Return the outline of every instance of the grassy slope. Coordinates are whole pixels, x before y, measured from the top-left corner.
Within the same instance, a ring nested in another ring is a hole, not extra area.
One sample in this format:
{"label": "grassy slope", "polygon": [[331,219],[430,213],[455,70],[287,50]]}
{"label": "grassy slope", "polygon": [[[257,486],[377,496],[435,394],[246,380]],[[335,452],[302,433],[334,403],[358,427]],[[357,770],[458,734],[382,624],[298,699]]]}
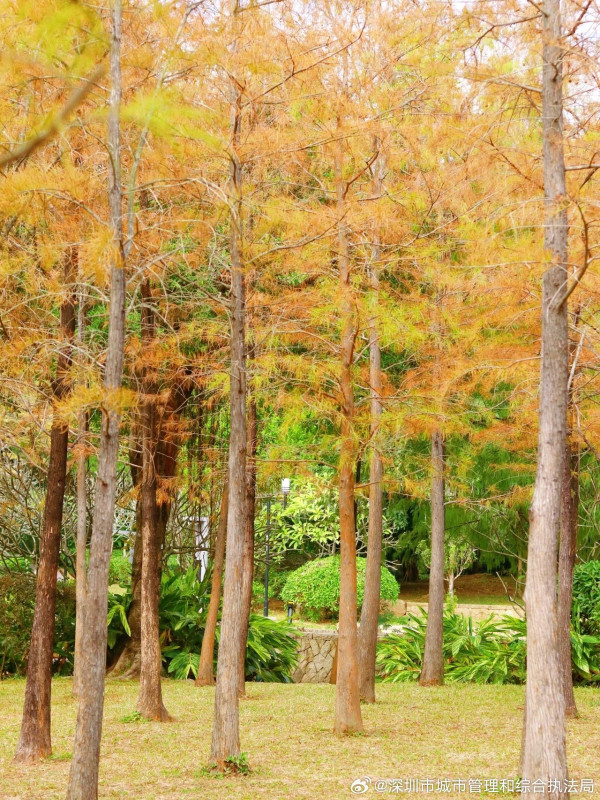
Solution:
{"label": "grassy slope", "polygon": [[[289,798],[350,798],[349,783],[359,776],[432,778],[513,777],[517,770],[521,728],[522,688],[466,685],[423,690],[413,685],[379,685],[377,704],[362,711],[368,735],[338,740],[331,734],[334,687],[327,685],[250,684],[250,698],[242,702],[242,743],[252,769],[251,776],[218,778],[204,776],[201,769],[208,761],[214,689],[196,689],[191,682],[164,681],[165,704],[178,721],[171,724],[121,722],[123,716],[135,709],[137,686],[110,680],[107,685],[100,797],[127,800],[180,800],[187,798],[282,800]],[[68,679],[57,679],[53,689],[54,716],[53,729],[55,759],[35,768],[12,765],[11,760],[18,736],[24,681],[13,680],[0,683],[0,799],[5,800],[55,800],[64,797],[76,710]],[[571,777],[594,779],[600,797],[600,690],[576,690],[582,718],[569,723],[569,756]],[[445,797],[475,797],[467,793],[445,793]],[[366,796],[376,796],[372,789]]]}

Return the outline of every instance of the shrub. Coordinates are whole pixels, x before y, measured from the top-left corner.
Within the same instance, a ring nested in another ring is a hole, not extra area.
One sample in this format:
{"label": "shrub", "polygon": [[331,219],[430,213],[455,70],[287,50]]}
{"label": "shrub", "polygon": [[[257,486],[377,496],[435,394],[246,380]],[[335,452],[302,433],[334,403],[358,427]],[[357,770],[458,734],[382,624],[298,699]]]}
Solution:
{"label": "shrub", "polygon": [[[0,674],[15,674],[24,675],[26,672],[35,604],[36,577],[31,573],[22,572],[0,575]],[[67,674],[72,671],[75,634],[75,585],[71,582],[59,581],[57,587],[57,599],[55,617],[55,632],[53,670],[55,674]]]}
{"label": "shrub", "polygon": [[[309,618],[318,619],[324,616],[333,616],[338,614],[340,589],[340,556],[331,556],[326,558],[310,561],[290,574],[281,592],[282,601],[293,603],[301,607],[303,613]],[[381,568],[381,598],[386,601],[393,602],[398,598],[399,588],[395,578],[385,566]],[[366,558],[357,558],[357,597],[359,610],[362,605],[364,590]]]}
{"label": "shrub", "polygon": [[[278,622],[256,615],[251,615],[249,625],[245,669],[246,680],[251,681],[289,683],[297,662],[297,643],[287,622]],[[201,639],[197,650],[190,650],[189,645],[181,647],[175,644],[170,645],[163,649],[163,657],[168,656],[168,672],[176,679],[195,678],[198,670],[201,645]],[[220,630],[219,627],[215,636],[218,643]]]}
{"label": "shrub", "polygon": [[263,616],[251,615],[249,627],[245,666],[246,680],[250,681],[291,683],[292,675],[297,663],[297,640],[293,635],[291,626],[285,621],[277,622]]}
{"label": "shrub", "polygon": [[573,579],[573,597],[572,618],[575,628],[585,635],[600,635],[600,561],[594,560],[581,564],[575,567]]}
{"label": "shrub", "polygon": [[[505,615],[500,619],[491,617],[476,624],[471,618],[446,611],[444,615],[444,673],[446,682],[464,682],[510,684],[520,684],[526,681],[526,621]],[[397,682],[417,680],[421,670],[427,619],[426,615],[409,614],[402,635],[390,635],[378,644],[377,662],[382,679],[389,682]],[[588,682],[600,680],[600,638],[581,634],[574,630],[571,634],[573,679],[579,682]]]}

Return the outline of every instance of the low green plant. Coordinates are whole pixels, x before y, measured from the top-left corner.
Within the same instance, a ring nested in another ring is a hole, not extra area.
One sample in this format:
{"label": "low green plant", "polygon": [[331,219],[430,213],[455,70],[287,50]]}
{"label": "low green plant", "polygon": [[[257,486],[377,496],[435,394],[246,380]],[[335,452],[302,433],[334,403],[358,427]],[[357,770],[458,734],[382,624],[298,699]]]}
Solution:
{"label": "low green plant", "polygon": [[600,561],[593,560],[577,565],[574,570],[573,581],[573,593],[572,620],[575,628],[585,635],[600,635]]}
{"label": "low green plant", "polygon": [[[444,614],[443,633],[444,676],[447,682],[464,682],[504,684],[520,684],[526,681],[526,620],[506,616],[499,618],[491,617],[478,623],[469,618],[447,609]],[[389,635],[379,643],[377,653],[377,666],[384,682],[400,682],[417,680],[421,671],[427,620],[426,614],[408,614],[402,635]],[[576,682],[587,683],[600,680],[600,638],[580,633],[573,629],[571,633],[573,678]]]}
{"label": "low green plant", "polygon": [[120,718],[120,722],[126,724],[135,723],[139,723],[145,721],[147,721],[145,717],[138,711],[134,711],[128,714],[127,714]]}
{"label": "low green plant", "polygon": [[[310,561],[290,574],[281,592],[282,601],[292,603],[300,607],[304,615],[309,619],[319,620],[325,617],[336,617],[339,609],[340,581],[340,556],[330,556],[329,557]],[[381,599],[392,603],[398,598],[399,588],[397,581],[386,567],[381,568]],[[364,591],[366,558],[357,558],[357,598],[359,611],[362,605]]]}

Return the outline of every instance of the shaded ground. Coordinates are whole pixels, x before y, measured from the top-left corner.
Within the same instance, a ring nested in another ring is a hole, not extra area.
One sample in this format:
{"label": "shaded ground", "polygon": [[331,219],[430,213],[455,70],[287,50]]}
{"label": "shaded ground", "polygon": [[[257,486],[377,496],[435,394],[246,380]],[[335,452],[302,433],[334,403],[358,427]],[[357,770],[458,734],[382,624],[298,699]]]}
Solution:
{"label": "shaded ground", "polygon": [[[517,586],[513,577],[503,577],[501,581],[497,576],[489,574],[474,574],[460,576],[455,583],[455,593],[459,603],[470,604],[510,604],[507,594],[507,589],[513,597],[517,591]],[[428,602],[428,584],[427,580],[408,583],[402,583],[399,599],[412,602]],[[522,584],[518,589],[522,592]]]}
{"label": "shaded ground", "polygon": [[[332,735],[334,687],[329,685],[250,684],[250,699],[241,702],[242,745],[253,772],[247,777],[208,778],[202,770],[208,759],[214,697],[214,689],[196,689],[191,682],[164,681],[165,704],[178,720],[171,724],[123,722],[123,718],[135,708],[137,685],[113,680],[107,684],[100,795],[101,800],[204,800],[274,800],[352,797],[350,782],[361,777],[466,780],[465,791],[410,793],[411,797],[439,796],[461,798],[498,795],[469,793],[468,779],[513,778],[517,772],[523,695],[523,687],[451,685],[438,689],[421,689],[413,684],[379,685],[377,705],[363,708],[367,735],[339,740]],[[38,767],[15,766],[11,762],[18,736],[25,681],[12,680],[0,683],[0,799],[14,800],[64,800],[76,711],[68,679],[57,679],[53,686],[54,712],[53,731],[55,758]],[[569,723],[569,757],[571,778],[593,778],[597,787],[593,796],[600,797],[600,690],[580,689],[576,692],[582,718]],[[365,798],[379,796],[372,785]]]}

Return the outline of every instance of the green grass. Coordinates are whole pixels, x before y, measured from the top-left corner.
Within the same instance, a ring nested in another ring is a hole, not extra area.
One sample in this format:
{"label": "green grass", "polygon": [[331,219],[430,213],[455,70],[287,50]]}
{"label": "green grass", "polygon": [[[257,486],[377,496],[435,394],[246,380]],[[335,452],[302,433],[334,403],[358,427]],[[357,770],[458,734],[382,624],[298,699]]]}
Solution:
{"label": "green grass", "polygon": [[[241,702],[241,739],[249,770],[248,775],[232,774],[216,778],[210,772],[209,752],[215,689],[196,689],[192,682],[164,680],[164,702],[177,721],[170,723],[129,724],[123,720],[136,709],[137,685],[110,679],[107,684],[99,798],[115,800],[228,800],[307,800],[314,798],[350,798],[349,784],[358,777],[387,778],[511,778],[517,773],[520,742],[523,688],[512,686],[449,685],[440,689],[423,689],[411,684],[378,685],[378,704],[362,708],[366,735],[338,739],[332,735],[334,687],[329,685],[248,684],[249,698]],[[68,755],[72,750],[76,709],[68,679],[57,679],[53,686],[53,745],[58,757],[35,767],[11,764],[19,732],[24,680],[0,682],[0,799],[9,800],[63,800],[69,769]],[[576,694],[582,718],[569,722],[569,759],[571,778],[594,778],[598,797],[600,792],[600,689],[577,689]],[[466,793],[443,793],[443,797],[477,797]],[[433,796],[404,793],[405,797]],[[377,796],[372,789],[366,796]]]}

